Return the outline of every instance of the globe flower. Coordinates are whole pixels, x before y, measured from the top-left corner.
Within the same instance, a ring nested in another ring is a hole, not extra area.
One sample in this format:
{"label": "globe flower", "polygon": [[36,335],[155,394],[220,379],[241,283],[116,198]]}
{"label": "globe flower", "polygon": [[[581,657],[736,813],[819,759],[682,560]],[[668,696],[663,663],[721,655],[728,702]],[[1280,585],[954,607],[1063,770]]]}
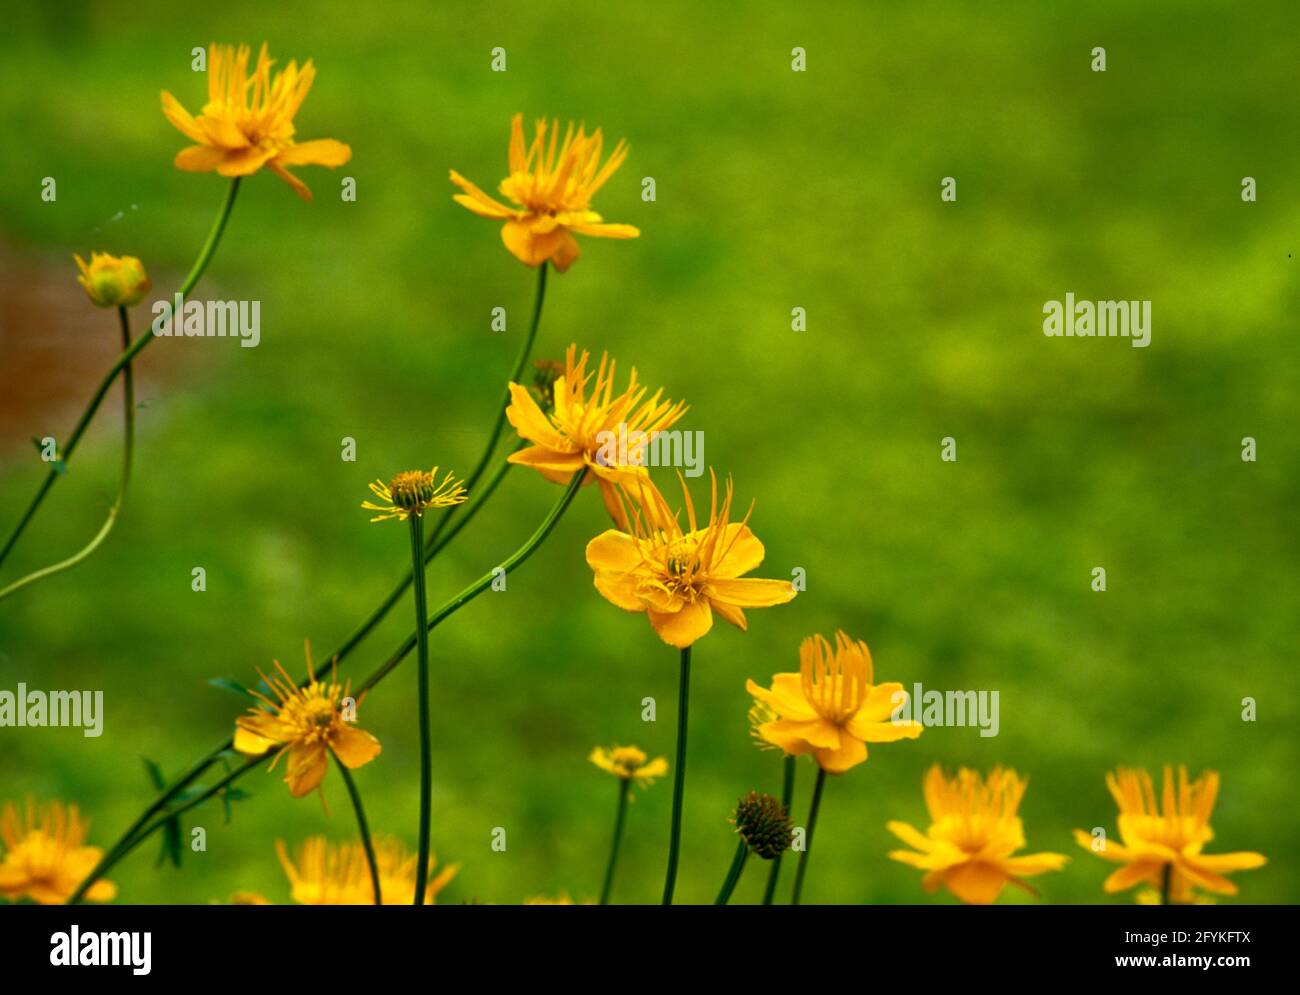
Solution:
{"label": "globe flower", "polygon": [[630,612],[644,612],[663,642],[678,648],[688,647],[711,630],[715,613],[743,631],[747,626],[744,608],[767,607],[791,601],[796,593],[790,581],[741,576],[761,565],[765,548],[748,527],[749,513],[738,524],[730,521],[734,487],[728,478],[724,499],[719,503],[716,475],[712,475],[712,499],[708,522],[699,522],[684,478],[680,478],[687,512],[687,526],[684,530],[662,495],[647,478],[638,482],[635,494],[640,504],[630,516],[630,532],[609,529],[589,542],[585,553],[598,591],[611,603]]}
{"label": "globe flower", "polygon": [[455,171],[450,171],[450,180],[464,192],[453,195],[453,200],[480,216],[503,221],[502,238],[507,249],[525,264],[535,267],[549,261],[562,273],[579,257],[580,249],[574,234],[606,238],[626,239],[638,237],[640,230],[628,224],[607,224],[590,206],[590,201],[626,159],[627,145],[621,140],[601,167],[603,140],[600,128],[590,135],[571,123],[557,151],[558,121],[551,123],[548,143],[546,121],[538,120],[531,145],[525,146],[522,114],[513,116],[508,157],[509,176],[497,188],[514,206],[502,204]]}
{"label": "globe flower", "polygon": [[1016,811],[1028,783],[1013,770],[996,767],[985,780],[977,771],[961,768],[953,779],[947,779],[937,764],[929,769],[923,783],[926,804],[932,821],[925,835],[907,823],[891,820],[886,827],[916,851],[893,850],[888,857],[927,872],[921,883],[928,893],[944,887],[961,900],[971,904],[991,904],[1009,882],[1033,894],[1034,890],[1020,879],[1062,868],[1069,858],[1053,853],[1012,856],[1026,845],[1022,823]]}
{"label": "globe flower", "polygon": [[907,699],[901,683],[874,685],[872,659],[867,645],[839,631],[834,649],[820,634],[804,639],[800,647],[801,672],[776,674],[769,690],[748,679],[747,692],[779,717],[755,727],[761,738],[794,756],[811,753],[821,769],[830,774],[841,774],[868,759],[867,743],[884,743],[919,737],[923,727],[917,722],[891,720],[892,713]]}
{"label": "globe flower", "polygon": [[1142,883],[1161,888],[1168,867],[1170,901],[1189,904],[1195,900],[1194,887],[1219,895],[1235,895],[1238,889],[1224,874],[1260,867],[1267,861],[1260,853],[1244,852],[1210,855],[1202,853],[1203,847],[1215,837],[1209,823],[1221,782],[1217,772],[1207,771],[1191,782],[1185,766],[1179,766],[1176,781],[1170,765],[1163,768],[1163,791],[1158,805],[1151,776],[1145,770],[1120,768],[1106,776],[1107,785],[1119,809],[1118,823],[1122,844],[1106,841],[1095,849],[1092,835],[1075,829],[1076,842],[1106,860],[1123,864],[1106,879],[1103,888],[1108,894],[1123,891]]}
{"label": "globe flower", "polygon": [[[278,840],[276,846],[278,858],[290,882],[293,900],[303,905],[374,905],[374,897],[368,862],[363,844],[359,841],[331,845],[323,836],[314,836],[304,840],[291,860],[283,841]],[[398,840],[377,834],[372,839],[383,905],[413,905],[417,858]],[[431,855],[429,863],[430,879],[426,887],[425,904],[434,904],[437,895],[455,876],[459,865],[450,865],[434,876],[435,858]]]}
{"label": "globe flower", "polygon": [[162,110],[169,121],[195,144],[179,151],[174,162],[179,169],[194,172],[215,172],[228,178],[252,175],[265,165],[290,184],[302,199],[311,201],[311,191],[287,167],[317,165],[334,168],[350,161],[351,147],[330,138],[295,143],[294,118],[314,82],[315,68],[310,58],[300,69],[294,59],[272,79],[267,45],[263,44],[251,76],[249,70],[250,48],[212,45],[208,49],[208,100],[198,117],[191,116],[170,92],[162,92]]}
{"label": "globe flower", "polygon": [[131,256],[118,257],[106,253],[92,252],[89,265],[78,255],[73,256],[80,272],[77,279],[94,305],[101,308],[118,307],[133,307],[141,301],[151,288],[151,282],[140,260]]}
{"label": "globe flower", "polygon": [[341,700],[349,697],[350,685],[338,685],[336,672],[328,684],[317,680],[308,651],[307,662],[309,681],[303,688],[297,685],[277,660],[274,664],[277,673],[269,677],[258,672],[277,700],[253,692],[265,706],[250,708],[250,714],[236,719],[235,750],[248,755],[261,755],[273,748],[278,748],[271,765],[272,770],[282,754],[288,753],[285,780],[293,797],[302,797],[318,787],[327,772],[331,753],[348,769],[355,769],[374,759],[381,751],[381,743],[373,736],[345,720]]}
{"label": "globe flower", "polygon": [[634,782],[642,788],[647,788],[658,778],[666,775],[669,770],[666,758],[660,757],[648,762],[646,753],[637,747],[630,746],[626,747],[615,746],[608,749],[601,747],[594,748],[588,759],[594,765],[626,782]]}
{"label": "globe flower", "polygon": [[[626,518],[617,487],[649,479],[645,465],[648,442],[656,433],[669,429],[689,410],[685,404],[662,400],[662,389],[647,398],[647,388],[638,383],[635,367],[631,372],[627,388],[615,396],[615,363],[603,353],[595,373],[588,372],[589,353],[584,350],[579,358],[576,343],[567,349],[564,370],[550,385],[552,406],[548,412],[538,405],[535,394],[519,384],[511,383],[507,417],[522,439],[533,444],[509,455],[508,462],[531,467],[553,482],[567,484],[575,472],[585,469],[584,485],[598,482],[606,508],[616,523],[626,528]],[[625,452],[619,453],[617,441],[626,439]]]}
{"label": "globe flower", "polygon": [[371,523],[392,519],[405,522],[412,516],[422,516],[427,509],[446,507],[463,503],[469,495],[460,481],[450,472],[438,483],[437,478],[438,466],[430,471],[404,471],[396,475],[388,485],[377,479],[369,485],[371,491],[386,504],[380,505],[367,501],[362,503],[361,508],[381,512],[370,519]]}
{"label": "globe flower", "polygon": [[[103,856],[102,848],[83,845],[90,823],[81,821],[76,805],[66,806],[56,800],[38,807],[33,799],[27,798],[23,818],[14,803],[7,803],[0,818],[0,836],[5,848],[0,865],[0,896],[10,901],[27,898],[44,905],[64,904],[75,894],[84,878],[93,871]],[[113,883],[100,879],[87,890],[85,897],[95,901],[110,901],[117,895],[117,888]]]}

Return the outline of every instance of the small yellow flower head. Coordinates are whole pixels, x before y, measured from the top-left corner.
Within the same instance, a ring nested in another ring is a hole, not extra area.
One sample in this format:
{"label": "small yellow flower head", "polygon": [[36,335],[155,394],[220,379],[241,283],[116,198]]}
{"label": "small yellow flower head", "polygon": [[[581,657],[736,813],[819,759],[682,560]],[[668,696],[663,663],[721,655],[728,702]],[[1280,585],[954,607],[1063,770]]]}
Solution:
{"label": "small yellow flower head", "polygon": [[1146,770],[1120,768],[1106,777],[1108,787],[1119,809],[1118,822],[1122,844],[1106,840],[1095,848],[1091,834],[1075,829],[1076,842],[1104,859],[1124,864],[1106,879],[1103,890],[1112,894],[1144,883],[1161,888],[1166,867],[1170,867],[1170,899],[1182,905],[1196,901],[1195,887],[1218,895],[1235,895],[1239,889],[1223,875],[1231,872],[1257,868],[1267,863],[1263,855],[1253,852],[1206,855],[1201,850],[1214,836],[1209,822],[1219,789],[1219,774],[1208,770],[1192,782],[1185,766],[1179,766],[1176,778],[1170,765],[1163,770],[1163,790],[1158,804],[1152,779]]}
{"label": "small yellow flower head", "polygon": [[332,168],[345,164],[351,159],[351,147],[330,138],[296,143],[294,118],[314,82],[315,69],[310,58],[300,69],[294,59],[272,78],[267,45],[262,46],[255,67],[249,74],[250,48],[238,47],[211,45],[208,50],[208,99],[198,117],[191,116],[170,92],[162,92],[163,115],[194,144],[180,151],[175,158],[176,167],[191,172],[215,172],[224,177],[248,176],[266,166],[291,185],[301,198],[310,202],[311,193],[307,186],[287,169],[291,166],[320,165]]}
{"label": "small yellow flower head", "polygon": [[[7,802],[0,817],[0,837],[4,844],[3,858],[0,862],[0,896],[10,901],[28,898],[40,904],[64,904],[75,893],[86,876],[97,866],[103,855],[102,848],[83,845],[89,824],[81,820],[76,805],[66,806],[55,800],[39,807],[31,797],[25,803],[25,818],[20,816],[16,805]],[[101,879],[91,886],[85,897],[95,901],[110,901],[117,895],[117,888],[113,883]]]}
{"label": "small yellow flower head", "polygon": [[[684,403],[664,400],[661,389],[647,398],[648,389],[638,383],[635,367],[631,372],[627,388],[615,395],[616,364],[603,353],[595,372],[588,372],[589,352],[578,355],[576,343],[568,347],[563,371],[556,376],[551,387],[551,409],[540,407],[533,393],[519,384],[510,384],[511,401],[506,416],[523,440],[533,444],[507,457],[509,462],[533,468],[554,483],[568,484],[575,472],[587,470],[583,485],[598,482],[606,508],[617,525],[626,530],[627,518],[616,488],[620,485],[633,485],[649,479],[645,464],[648,442],[653,435],[671,428],[689,409]],[[625,452],[619,453],[618,439],[626,439]]]}
{"label": "small yellow flower head", "polygon": [[260,755],[278,746],[272,770],[282,754],[288,753],[285,781],[294,797],[302,797],[318,787],[327,773],[331,753],[350,770],[372,761],[381,751],[381,744],[373,735],[356,727],[343,712],[344,700],[349,697],[350,685],[338,685],[336,673],[328,684],[316,679],[308,649],[307,666],[310,681],[300,688],[278,661],[274,662],[276,673],[269,677],[259,672],[277,700],[258,694],[265,707],[251,707],[249,715],[236,719],[235,750],[250,755]]}
{"label": "small yellow flower head", "polygon": [[759,857],[766,860],[774,859],[791,847],[793,839],[793,828],[788,809],[772,796],[751,791],[746,797],[740,800],[731,820],[749,848]]}
{"label": "small yellow flower head", "polygon": [[106,253],[92,252],[91,262],[87,264],[79,255],[73,255],[81,274],[77,278],[92,303],[101,308],[118,307],[133,307],[141,301],[151,288],[151,282],[140,260],[131,256],[116,257]]}
{"label": "small yellow flower head", "polygon": [[559,272],[564,272],[581,253],[574,233],[594,237],[625,239],[638,237],[640,230],[628,224],[607,224],[590,206],[591,199],[626,159],[627,143],[620,141],[602,167],[600,163],[604,139],[599,128],[589,136],[570,122],[563,143],[557,148],[559,132],[558,121],[551,123],[548,143],[546,121],[538,120],[532,144],[526,148],[521,113],[513,117],[508,159],[510,174],[497,189],[516,206],[502,204],[452,169],[450,180],[463,190],[452,198],[478,216],[505,221],[501,235],[508,250],[525,264],[534,267],[550,261]]}
{"label": "small yellow flower head", "polygon": [[648,762],[647,754],[638,748],[631,746],[624,747],[615,746],[608,749],[601,747],[595,748],[589,756],[589,761],[601,769],[619,778],[625,782],[634,782],[643,788],[647,788],[658,778],[667,774],[669,768],[666,758],[660,757]]}
{"label": "small yellow flower head", "polygon": [[[374,905],[374,896],[368,862],[363,843],[357,842],[330,844],[323,835],[305,839],[292,860],[282,840],[276,842],[277,856],[290,881],[293,900],[306,905]],[[380,834],[372,837],[383,905],[413,905],[418,855],[410,853],[400,841]],[[434,904],[437,895],[457,873],[459,865],[450,865],[434,876],[436,858],[430,855],[425,904]]]}
{"label": "small yellow flower head", "polygon": [[1022,823],[1016,812],[1028,781],[1019,778],[1014,770],[996,767],[985,780],[978,772],[963,768],[949,781],[936,763],[924,779],[924,797],[933,823],[924,835],[907,823],[892,821],[887,824],[889,830],[920,853],[904,850],[890,852],[890,858],[928,872],[921,883],[929,893],[943,886],[961,900],[971,904],[992,904],[1008,882],[1034,894],[1033,889],[1019,879],[1061,869],[1069,858],[1050,852],[1015,857],[1011,855],[1026,845]]}
{"label": "small yellow flower head", "polygon": [[730,522],[734,488],[729,478],[720,502],[716,476],[711,473],[712,497],[708,522],[699,521],[684,478],[680,479],[688,519],[685,528],[648,478],[623,492],[640,504],[631,514],[630,531],[608,530],[587,544],[586,559],[593,571],[595,587],[608,601],[627,611],[644,612],[662,641],[679,648],[688,647],[711,630],[715,614],[744,631],[747,627],[744,608],[767,607],[792,601],[796,593],[790,581],[743,577],[762,563],[765,548],[748,527],[749,513],[741,522]]}
{"label": "small yellow flower head", "polygon": [[753,698],[778,716],[757,726],[757,735],[793,756],[812,753],[819,766],[829,774],[841,774],[868,759],[867,744],[918,738],[923,728],[918,722],[894,720],[893,715],[907,696],[900,683],[873,684],[873,666],[868,646],[837,631],[835,648],[821,635],[806,638],[800,646],[801,672],[776,674],[769,690],[749,679],[745,688]]}
{"label": "small yellow flower head", "polygon": [[427,509],[452,506],[467,501],[468,493],[450,471],[441,482],[437,481],[438,468],[434,467],[431,471],[404,471],[397,474],[388,485],[378,479],[369,485],[371,491],[386,504],[380,505],[367,501],[362,503],[361,508],[382,513],[371,518],[371,523],[392,519],[406,521],[412,516],[422,516]]}

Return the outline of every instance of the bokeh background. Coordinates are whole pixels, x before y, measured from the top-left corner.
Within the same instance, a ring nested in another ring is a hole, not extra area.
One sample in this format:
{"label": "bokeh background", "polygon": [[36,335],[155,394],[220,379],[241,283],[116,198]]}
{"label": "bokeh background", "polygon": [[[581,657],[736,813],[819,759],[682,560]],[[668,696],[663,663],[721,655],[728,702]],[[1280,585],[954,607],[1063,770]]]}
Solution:
{"label": "bokeh background", "polygon": [[[314,58],[319,77],[297,120],[300,137],[346,140],[355,158],[342,170],[301,169],[317,200],[308,207],[270,173],[247,182],[199,296],[261,300],[262,344],[163,339],[142,357],[137,468],[123,521],[90,563],[0,603],[0,687],[103,688],[106,732],[0,729],[0,798],[55,797],[79,803],[107,845],[152,796],[141,756],[173,775],[229,735],[242,701],[206,683],[218,675],[249,681],[274,658],[300,669],[304,637],[327,654],[392,586],[408,553],[402,528],[366,524],[366,481],[408,466],[473,464],[524,328],[535,276],[502,249],[497,227],[452,203],[449,167],[492,189],[503,175],[511,114],[581,119],[631,143],[629,161],[598,196],[603,215],[643,229],[635,242],[587,241],[573,270],[552,280],[536,355],[558,357],[569,342],[610,353],[692,407],[683,427],[705,431],[707,462],[733,475],[767,549],[766,576],[807,569],[808,591],[788,607],[753,612],[747,635],[721,625],[696,648],[681,900],[712,900],[733,850],[726,817],[740,793],[779,787],[779,760],[748,739],[744,679],[795,669],[800,638],[841,627],[871,643],[879,678],[1001,693],[1001,735],[933,728],[917,742],[875,748],[868,763],[829,784],[805,897],[824,902],[928,902],[915,871],[889,860],[888,818],[926,824],[919,786],[928,764],[1012,765],[1032,778],[1022,809],[1031,849],[1070,853],[1068,869],[1036,880],[1048,902],[1100,902],[1108,865],[1074,846],[1071,828],[1115,825],[1102,774],[1117,763],[1221,770],[1216,848],[1262,850],[1269,866],[1237,876],[1243,902],[1291,902],[1297,897],[1295,640],[1297,601],[1296,285],[1300,114],[1293,94],[1300,14],[1290,3],[1005,4],[945,3],[384,4],[139,3],[10,7],[0,46],[0,256],[0,523],[7,532],[41,478],[32,437],[65,434],[116,350],[115,318],[83,300],[70,254],[98,249],[141,256],[164,296],[191,264],[226,182],[171,167],[183,139],[160,114],[160,89],[197,111],[206,85],[189,67],[194,45],[268,40],[277,58]],[[630,742],[671,755],[677,660],[640,617],[622,614],[594,592],[582,548],[606,523],[594,490],[585,492],[534,560],[434,633],[435,851],[462,869],[441,900],[514,903],[535,895],[596,896],[611,834],[615,787],[585,759],[593,745]],[[153,840],[113,872],[124,902],[209,902],[246,888],[289,901],[273,841],[355,834],[338,775],[326,781],[331,815],[258,770],[227,826],[217,804],[200,811],[209,850],[159,870]],[[97,529],[116,485],[122,420],[116,390],[0,582],[72,551]],[[415,842],[417,757],[413,662],[380,687],[363,709],[385,752],[357,775],[375,828]],[[516,468],[486,510],[430,571],[430,601],[438,603],[516,548],[559,495],[559,488]],[[1044,338],[1041,307],[1065,295],[1153,300],[1153,344]],[[632,806],[615,901],[656,901],[661,886],[672,785],[661,781]],[[346,668],[366,674],[411,631],[405,601]],[[755,901],[765,875],[749,871],[736,900]],[[801,764],[796,816],[806,809],[813,768]],[[957,177],[958,202],[940,203],[941,177]],[[1257,178],[1259,202],[1242,203],[1241,177]],[[957,438],[958,462],[940,462],[942,437]],[[495,306],[508,308],[508,333],[488,328]],[[1258,439],[1258,462],[1240,460],[1242,437]],[[1108,568],[1108,591],[1090,590],[1092,567]],[[640,721],[644,696],[658,700],[658,723]],[[342,176],[356,177],[357,202],[340,201]],[[792,47],[807,49],[808,72],[791,72]],[[40,200],[42,177],[58,180],[57,203]],[[206,567],[207,592],[190,590],[191,567]],[[507,72],[489,71],[493,47],[507,49]],[[807,308],[807,331],[791,332],[791,308]],[[339,459],[343,436],[357,439],[357,462]],[[1108,71],[1089,71],[1096,45],[1107,48]],[[507,852],[491,851],[492,828],[506,827]],[[1242,722],[1242,698],[1258,701],[1258,721]]]}

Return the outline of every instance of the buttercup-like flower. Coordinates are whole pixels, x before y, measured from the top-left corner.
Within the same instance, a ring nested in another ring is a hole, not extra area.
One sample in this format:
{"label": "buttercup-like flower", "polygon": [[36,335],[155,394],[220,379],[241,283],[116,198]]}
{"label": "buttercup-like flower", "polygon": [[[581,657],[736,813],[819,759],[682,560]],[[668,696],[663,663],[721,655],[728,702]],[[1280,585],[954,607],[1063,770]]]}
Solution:
{"label": "buttercup-like flower", "polygon": [[101,308],[118,307],[133,307],[141,301],[151,288],[151,282],[140,260],[132,256],[117,257],[106,253],[92,252],[89,265],[78,255],[73,256],[80,272],[78,279],[92,303]]}
{"label": "buttercup-like flower", "polygon": [[1107,860],[1124,864],[1103,883],[1106,893],[1117,893],[1144,882],[1160,889],[1166,867],[1170,867],[1170,901],[1187,904],[1195,900],[1194,887],[1219,895],[1235,895],[1239,889],[1223,875],[1230,872],[1258,868],[1267,862],[1260,853],[1244,852],[1210,855],[1202,854],[1203,846],[1215,837],[1209,823],[1220,784],[1218,772],[1207,771],[1194,781],[1189,780],[1186,766],[1179,766],[1176,781],[1172,768],[1166,765],[1163,772],[1163,792],[1158,805],[1151,776],[1145,770],[1120,768],[1106,776],[1106,783],[1119,809],[1118,824],[1123,845],[1106,839],[1101,849],[1094,850],[1093,837],[1082,830],[1074,830],[1077,843]]}
{"label": "buttercup-like flower", "polygon": [[648,762],[647,754],[639,748],[631,746],[623,747],[615,746],[609,749],[598,747],[593,750],[588,759],[594,765],[626,782],[634,782],[643,788],[649,787],[654,780],[667,774],[669,768],[666,758],[660,757]]}
{"label": "buttercup-like flower", "polygon": [[311,201],[311,191],[286,167],[310,165],[338,167],[351,159],[351,147],[330,138],[295,143],[294,118],[312,85],[316,71],[310,58],[300,69],[294,59],[272,79],[267,45],[263,44],[255,67],[249,75],[250,48],[210,45],[208,53],[208,100],[198,117],[191,116],[173,95],[165,91],[161,94],[164,116],[195,144],[179,151],[174,164],[183,171],[214,172],[226,177],[248,176],[267,166],[292,186],[302,199]]}
{"label": "buttercup-like flower", "polygon": [[891,820],[886,828],[920,853],[906,850],[891,851],[890,858],[928,872],[921,882],[928,893],[945,886],[954,896],[970,904],[991,904],[1009,882],[1034,894],[1034,890],[1019,879],[1061,869],[1069,858],[1050,852],[1016,857],[1012,854],[1026,845],[1022,823],[1016,811],[1028,783],[1013,770],[995,767],[986,780],[976,771],[963,768],[949,781],[936,763],[924,778],[924,797],[933,823],[924,835],[909,824]]}
{"label": "buttercup-like flower", "polygon": [[[374,895],[364,844],[359,841],[331,845],[324,836],[314,836],[304,840],[291,860],[283,841],[276,842],[277,856],[290,881],[293,900],[306,905],[374,905]],[[381,835],[372,837],[383,905],[412,905],[414,899],[417,858],[398,840]],[[425,904],[434,904],[437,895],[456,875],[459,865],[450,865],[434,876],[435,858],[431,856],[429,862],[430,879],[427,884]]]}
{"label": "buttercup-like flower", "polygon": [[[545,413],[529,390],[520,384],[510,383],[511,402],[505,413],[521,438],[534,444],[508,456],[509,462],[529,466],[553,482],[567,484],[575,472],[587,468],[584,485],[596,480],[600,487],[605,505],[615,522],[626,529],[626,518],[616,487],[649,479],[644,465],[648,441],[656,433],[669,429],[689,410],[685,403],[662,400],[662,389],[647,399],[647,388],[638,383],[635,367],[631,372],[627,389],[614,396],[615,364],[603,353],[595,373],[587,372],[588,352],[584,350],[579,358],[576,343],[567,349],[564,372],[551,385],[553,409]],[[619,440],[626,440],[625,452],[619,452]]]}
{"label": "buttercup-like flower", "polygon": [[562,273],[579,257],[580,249],[574,234],[608,238],[627,239],[639,236],[639,229],[627,224],[607,224],[590,206],[591,199],[626,159],[627,143],[620,141],[602,167],[600,163],[603,141],[600,128],[590,135],[570,122],[562,144],[557,151],[558,121],[552,122],[547,142],[547,122],[538,120],[532,144],[525,148],[522,113],[513,117],[508,159],[510,175],[499,184],[499,192],[516,206],[505,206],[454,170],[450,172],[451,181],[463,190],[452,199],[482,217],[505,221],[501,235],[508,250],[525,264],[536,267],[549,260]]}
{"label": "buttercup-like flower", "polygon": [[796,593],[790,581],[742,577],[761,564],[765,548],[748,527],[749,512],[739,524],[729,521],[734,491],[728,478],[724,499],[719,503],[716,476],[712,474],[711,510],[707,523],[699,523],[684,478],[680,478],[687,511],[687,527],[684,531],[664,498],[647,477],[626,493],[639,499],[639,507],[632,510],[630,533],[611,528],[595,538],[587,545],[586,558],[594,573],[594,585],[607,600],[626,611],[645,612],[662,641],[680,649],[691,645],[712,629],[714,613],[743,630],[748,627],[743,608],[767,607],[792,601]]}
{"label": "buttercup-like flower", "polygon": [[238,718],[233,747],[241,753],[259,756],[274,747],[278,748],[271,770],[284,752],[288,752],[285,781],[294,797],[305,796],[319,785],[327,773],[331,752],[349,769],[355,769],[374,759],[381,751],[381,744],[373,735],[358,728],[344,719],[341,699],[349,697],[350,685],[338,685],[336,672],[328,684],[317,680],[308,650],[307,665],[310,682],[300,689],[278,661],[274,661],[276,673],[270,676],[258,672],[277,698],[276,702],[254,691],[267,708],[251,707],[249,715]]}
{"label": "buttercup-like flower", "polygon": [[[0,864],[0,896],[13,902],[26,897],[40,904],[64,904],[75,893],[86,876],[97,866],[103,855],[102,848],[83,845],[89,824],[81,820],[76,806],[53,801],[38,807],[31,797],[25,802],[25,818],[20,816],[16,805],[7,802],[0,818],[0,835],[6,849]],[[96,901],[110,901],[117,895],[114,883],[101,879],[89,888],[84,897]]]}
{"label": "buttercup-like flower", "polygon": [[760,724],[756,730],[762,738],[794,756],[810,753],[827,774],[841,774],[868,759],[867,743],[884,743],[919,737],[923,727],[914,721],[891,721],[892,714],[907,697],[900,683],[873,684],[873,665],[867,644],[853,640],[840,630],[834,649],[820,634],[804,639],[800,647],[801,672],[775,674],[770,691],[748,679],[746,687],[749,694],[775,712],[779,718]]}
{"label": "buttercup-like flower", "polygon": [[447,507],[467,501],[468,493],[451,471],[438,483],[437,478],[438,466],[430,471],[404,471],[396,475],[388,485],[378,479],[369,485],[371,491],[387,504],[378,505],[368,501],[362,503],[361,508],[382,512],[369,520],[375,522],[393,519],[405,522],[412,516],[421,516],[427,509]]}

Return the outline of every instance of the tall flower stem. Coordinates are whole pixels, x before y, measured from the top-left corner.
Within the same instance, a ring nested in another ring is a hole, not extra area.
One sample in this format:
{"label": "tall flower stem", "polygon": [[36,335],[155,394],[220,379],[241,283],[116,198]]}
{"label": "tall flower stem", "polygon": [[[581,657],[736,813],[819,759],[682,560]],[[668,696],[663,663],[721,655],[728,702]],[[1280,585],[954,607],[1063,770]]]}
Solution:
{"label": "tall flower stem", "polygon": [[427,613],[423,551],[422,514],[414,514],[409,517],[416,620],[418,705],[420,748],[420,793],[418,850],[414,904],[422,906],[426,893],[430,845],[432,769],[430,736],[429,690],[428,631],[424,623]]}
{"label": "tall flower stem", "polygon": [[603,883],[599,901],[599,905],[603,906],[608,904],[623,833],[630,789],[630,783],[620,777],[617,781],[619,794],[613,838],[610,855]]}
{"label": "tall flower stem", "polygon": [[382,905],[381,884],[373,844],[360,794],[350,771],[335,754],[335,759],[351,800],[358,825],[358,830],[367,859],[375,905]]}
{"label": "tall flower stem", "polygon": [[819,768],[809,811],[805,848],[800,857],[796,876],[791,904],[797,906],[800,902],[809,856],[812,848],[814,833],[826,777],[826,773],[824,769]]}
{"label": "tall flower stem", "polygon": [[[782,802],[788,812],[791,810],[796,772],[795,757],[786,755],[783,762],[783,779]],[[777,885],[781,863],[784,851],[772,860],[772,864],[762,903],[764,905],[772,905]]]}
{"label": "tall flower stem", "polygon": [[742,837],[739,843],[727,876],[713,905],[726,905],[730,898],[741,876],[749,851],[748,845]]}
{"label": "tall flower stem", "polygon": [[[116,378],[155,337],[151,330],[144,334],[126,349],[105,375],[62,449],[61,461],[66,466],[90,422]],[[238,177],[233,180],[211,229],[195,263],[178,291],[183,298],[194,288],[214,255],[230,215],[241,182]],[[33,500],[0,551],[0,564],[2,564],[37,511],[60,473],[52,468]],[[163,323],[171,319],[174,306],[169,302],[164,316],[158,316]]]}
{"label": "tall flower stem", "polygon": [[691,653],[691,647],[687,646],[681,650],[680,661],[677,738],[672,815],[668,861],[662,903],[667,906],[672,904],[679,857],[686,760]]}
{"label": "tall flower stem", "polygon": [[[41,579],[71,568],[90,556],[102,543],[111,531],[124,503],[131,472],[134,448],[135,404],[133,370],[129,361],[123,369],[124,411],[124,448],[122,472],[116,496],[100,529],[90,542],[74,555],[35,571],[1,589],[0,600],[22,588]],[[119,305],[118,312],[124,352],[131,349],[132,337],[128,309]]]}
{"label": "tall flower stem", "polygon": [[[122,859],[172,819],[187,812],[217,795],[236,780],[268,760],[271,753],[252,758],[176,808],[165,811],[167,805],[233,747],[233,740],[228,740],[195,765],[152,803],[82,882],[67,904],[78,904],[89,888]],[[576,473],[563,494],[527,541],[498,566],[507,575],[524,563],[548,537],[576,496],[585,474]],[[495,566],[434,612],[422,626],[428,632],[490,587],[499,574]],[[414,632],[357,690],[357,696],[373,688],[402,663],[418,642]]]}

